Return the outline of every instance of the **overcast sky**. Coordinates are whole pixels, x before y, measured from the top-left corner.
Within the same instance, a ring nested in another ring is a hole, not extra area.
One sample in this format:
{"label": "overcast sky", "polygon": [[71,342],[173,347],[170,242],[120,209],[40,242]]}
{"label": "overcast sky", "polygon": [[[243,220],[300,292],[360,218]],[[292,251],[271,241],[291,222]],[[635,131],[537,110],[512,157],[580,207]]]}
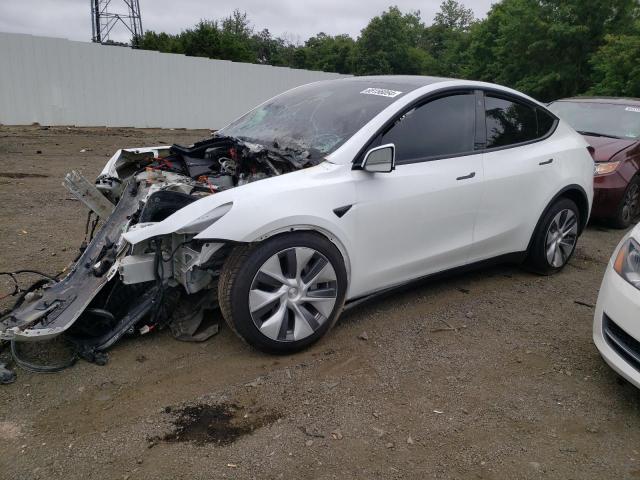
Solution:
{"label": "overcast sky", "polygon": [[[321,31],[331,34],[348,33],[355,38],[372,17],[387,9],[389,5],[397,4],[402,11],[420,10],[424,21],[430,24],[442,0],[363,0],[350,2],[342,0],[140,0],[143,29],[176,33],[195,24],[201,19],[214,19],[227,16],[236,8],[246,12],[256,31],[267,27],[275,37],[285,35],[292,41],[302,41]],[[90,11],[90,0],[0,0],[0,31],[59,37],[90,42],[91,34]],[[477,17],[484,17],[493,0],[465,0],[466,6],[473,9]],[[126,40],[129,36],[121,32],[118,36],[114,30],[113,40]],[[112,0],[113,10],[124,1]]]}

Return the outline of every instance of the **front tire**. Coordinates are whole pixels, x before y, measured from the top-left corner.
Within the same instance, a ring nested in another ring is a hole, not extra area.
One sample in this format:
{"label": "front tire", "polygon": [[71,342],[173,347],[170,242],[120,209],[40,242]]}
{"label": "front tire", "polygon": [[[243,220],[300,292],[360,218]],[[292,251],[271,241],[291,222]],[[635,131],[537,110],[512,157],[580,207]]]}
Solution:
{"label": "front tire", "polygon": [[559,198],[545,213],[538,225],[526,262],[530,269],[542,275],[550,275],[562,270],[569,261],[575,251],[581,219],[579,210],[575,202],[567,198]]}
{"label": "front tire", "polygon": [[276,236],[258,244],[236,247],[227,258],[221,274],[218,289],[219,302],[223,316],[233,331],[249,344],[257,349],[271,353],[292,353],[307,347],[321,338],[335,323],[343,307],[347,286],[347,275],[342,256],[336,247],[324,237],[312,232],[296,232]]}

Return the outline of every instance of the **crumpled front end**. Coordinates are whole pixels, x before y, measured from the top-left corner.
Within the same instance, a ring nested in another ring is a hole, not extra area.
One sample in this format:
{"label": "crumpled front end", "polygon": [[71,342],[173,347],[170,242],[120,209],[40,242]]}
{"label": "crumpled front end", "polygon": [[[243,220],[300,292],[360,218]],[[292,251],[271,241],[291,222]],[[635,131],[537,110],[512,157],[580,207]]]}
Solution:
{"label": "crumpled front end", "polygon": [[[75,263],[61,280],[48,282],[22,296],[12,311],[0,319],[0,340],[33,341],[49,339],[64,333],[86,357],[106,349],[125,334],[143,334],[168,325],[176,337],[183,340],[204,340],[217,331],[217,326],[204,325],[205,313],[217,307],[217,278],[230,246],[223,240],[200,239],[195,236],[224,216],[233,206],[233,196],[225,192],[239,186],[313,165],[303,155],[263,148],[226,137],[214,137],[186,148],[179,146],[120,150],[111,158],[93,185],[76,172],[67,175],[63,184],[90,209],[87,238]],[[171,217],[176,219],[169,230],[133,244],[126,240],[126,236],[158,224]],[[201,207],[198,201],[218,195],[221,200]],[[187,215],[179,215],[183,211],[192,212]]]}

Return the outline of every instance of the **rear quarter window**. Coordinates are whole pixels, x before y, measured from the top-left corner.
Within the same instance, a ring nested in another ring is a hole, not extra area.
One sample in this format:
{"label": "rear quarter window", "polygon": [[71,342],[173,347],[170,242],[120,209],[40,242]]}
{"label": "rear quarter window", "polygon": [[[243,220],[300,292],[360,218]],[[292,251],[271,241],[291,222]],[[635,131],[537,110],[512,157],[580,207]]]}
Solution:
{"label": "rear quarter window", "polygon": [[541,109],[536,110],[537,115],[538,129],[538,138],[543,137],[551,133],[554,128],[556,123],[556,119],[549,113]]}

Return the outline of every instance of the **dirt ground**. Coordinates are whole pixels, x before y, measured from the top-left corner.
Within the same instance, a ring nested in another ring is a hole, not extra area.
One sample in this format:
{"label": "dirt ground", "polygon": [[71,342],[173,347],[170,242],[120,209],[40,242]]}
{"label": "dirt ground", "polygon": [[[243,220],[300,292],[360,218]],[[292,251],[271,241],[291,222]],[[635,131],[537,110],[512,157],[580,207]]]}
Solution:
{"label": "dirt ground", "polygon": [[[204,344],[178,343],[165,332],[121,341],[110,352],[110,362],[103,367],[83,362],[63,372],[44,376],[19,370],[16,383],[0,387],[0,478],[5,479],[212,479],[217,478],[264,479],[430,478],[447,479],[640,479],[640,393],[617,377],[600,358],[590,338],[593,308],[606,262],[624,232],[591,225],[581,239],[577,253],[563,273],[546,279],[507,265],[429,283],[348,311],[326,338],[304,353],[278,358],[249,349],[226,328]],[[60,186],[64,173],[75,168],[93,178],[117,148],[189,142],[208,136],[208,131],[52,128],[36,127],[0,127],[0,271],[33,268],[56,274],[74,257],[84,232],[85,209]]]}

